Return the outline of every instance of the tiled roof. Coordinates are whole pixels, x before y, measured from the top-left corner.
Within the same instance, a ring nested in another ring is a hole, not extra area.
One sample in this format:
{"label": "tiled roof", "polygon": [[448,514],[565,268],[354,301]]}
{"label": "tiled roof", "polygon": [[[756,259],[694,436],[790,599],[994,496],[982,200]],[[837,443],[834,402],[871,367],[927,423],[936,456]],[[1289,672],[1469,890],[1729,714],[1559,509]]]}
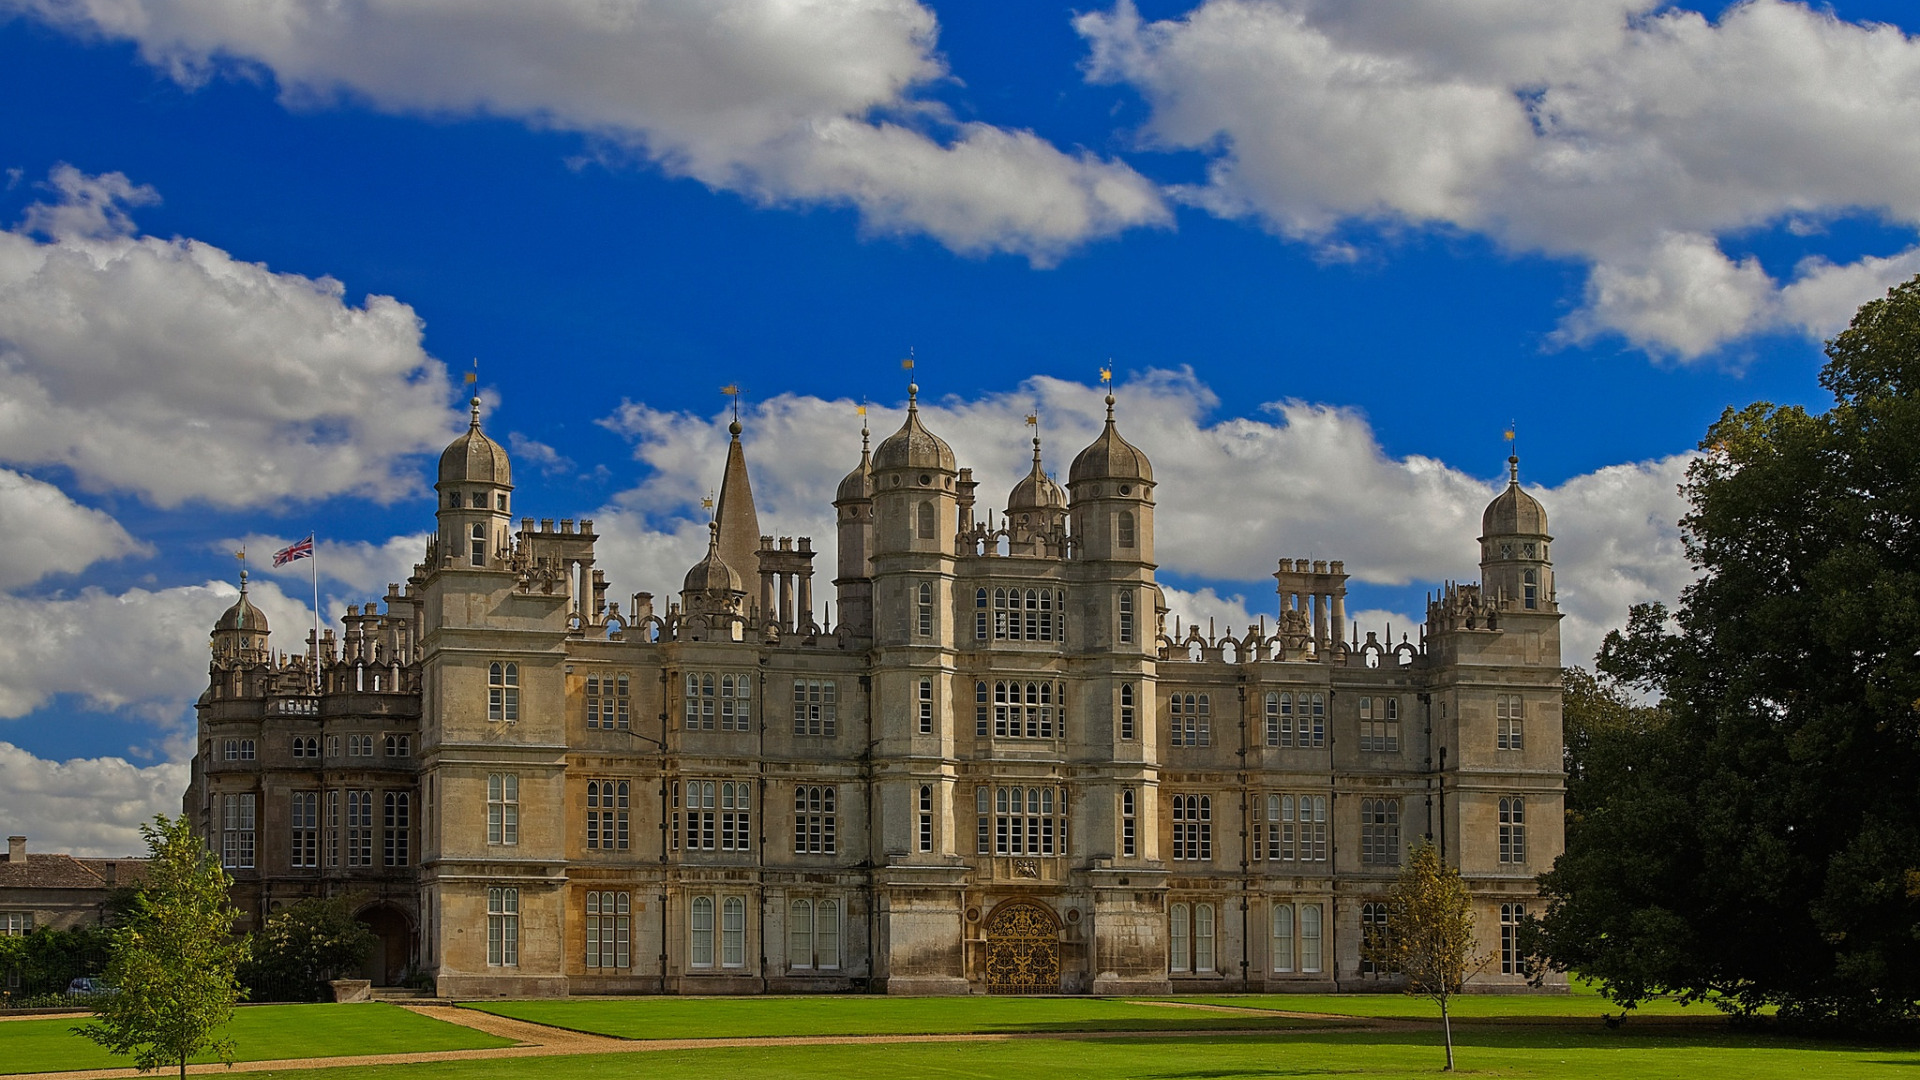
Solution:
{"label": "tiled roof", "polygon": [[55,889],[65,888],[80,889],[104,889],[109,886],[103,877],[73,857],[65,854],[28,853],[23,864],[0,856],[0,888]]}

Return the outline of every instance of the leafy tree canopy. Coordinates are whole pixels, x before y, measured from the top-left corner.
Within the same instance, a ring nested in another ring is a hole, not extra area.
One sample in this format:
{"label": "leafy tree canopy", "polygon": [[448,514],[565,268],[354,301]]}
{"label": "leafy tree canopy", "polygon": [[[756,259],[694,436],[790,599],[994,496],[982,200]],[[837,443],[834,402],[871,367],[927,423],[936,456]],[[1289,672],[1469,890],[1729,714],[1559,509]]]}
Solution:
{"label": "leafy tree canopy", "polygon": [[239,913],[228,904],[231,881],[193,830],[186,816],[170,819],[163,813],[141,828],[150,850],[146,878],[124,923],[114,932],[114,950],[104,978],[113,991],[100,1000],[95,1021],[75,1030],[116,1054],[131,1055],[142,1072],[176,1064],[183,1079],[188,1058],[207,1050],[231,1064],[232,1044],[214,1034],[229,1018],[240,993],[234,972],[246,946],[231,933]]}
{"label": "leafy tree canopy", "polygon": [[1450,1003],[1466,979],[1488,963],[1488,957],[1477,953],[1471,897],[1455,867],[1445,863],[1432,843],[1417,843],[1389,893],[1388,932],[1365,940],[1363,954],[1381,969],[1396,972],[1404,979],[1403,988],[1407,994],[1432,999],[1440,1008],[1445,1042],[1447,1071],[1455,1066],[1450,1021]]}
{"label": "leafy tree canopy", "polygon": [[1857,1026],[1911,1022],[1920,1011],[1920,891],[1909,887],[1920,867],[1920,431],[1920,277],[1861,308],[1849,328],[1829,343],[1821,381],[1836,401],[1824,414],[1764,403],[1728,410],[1709,431],[1683,489],[1691,509],[1680,524],[1700,576],[1671,614],[1659,605],[1640,606],[1602,648],[1601,672],[1663,699],[1659,722],[1615,726],[1570,785],[1579,807],[1565,855],[1546,877],[1545,943],[1552,958],[1600,979],[1608,995],[1628,1005],[1660,992],[1715,998],[1742,1010],[1777,1004],[1788,1019]]}
{"label": "leafy tree canopy", "polygon": [[378,942],[369,927],[353,918],[356,896],[301,900],[269,917],[251,942],[251,954],[241,968],[241,977],[253,1000],[326,1001],[327,981],[359,967]]}

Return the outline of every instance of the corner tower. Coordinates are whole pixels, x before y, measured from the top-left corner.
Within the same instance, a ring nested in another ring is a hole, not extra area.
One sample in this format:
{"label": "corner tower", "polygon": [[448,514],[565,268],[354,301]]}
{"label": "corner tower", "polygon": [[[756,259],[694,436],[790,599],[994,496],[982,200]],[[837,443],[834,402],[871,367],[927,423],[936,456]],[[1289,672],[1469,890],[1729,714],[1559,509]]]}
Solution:
{"label": "corner tower", "polygon": [[910,385],[908,415],[901,428],[882,442],[872,456],[873,549],[872,565],[875,645],[940,646],[952,640],[952,629],[944,615],[953,610],[952,596],[958,495],[956,462],[950,446],[923,426],[917,410],[917,385]]}
{"label": "corner tower", "polygon": [[856,637],[870,637],[872,633],[873,598],[871,572],[874,532],[872,489],[873,468],[869,447],[869,432],[863,418],[861,458],[857,467],[844,477],[838,487],[834,504],[837,519],[838,551],[837,575],[835,581],[839,607],[839,624]]}
{"label": "corner tower", "polygon": [[480,420],[481,401],[477,396],[470,400],[471,418],[469,430],[449,444],[440,459],[436,489],[440,505],[436,515],[439,528],[439,566],[484,569],[505,569],[510,550],[511,472],[507,451],[482,432]]}
{"label": "corner tower", "polygon": [[1509,456],[1509,485],[1485,509],[1480,540],[1483,596],[1510,612],[1557,612],[1547,516],[1541,504],[1518,485],[1518,456]]}

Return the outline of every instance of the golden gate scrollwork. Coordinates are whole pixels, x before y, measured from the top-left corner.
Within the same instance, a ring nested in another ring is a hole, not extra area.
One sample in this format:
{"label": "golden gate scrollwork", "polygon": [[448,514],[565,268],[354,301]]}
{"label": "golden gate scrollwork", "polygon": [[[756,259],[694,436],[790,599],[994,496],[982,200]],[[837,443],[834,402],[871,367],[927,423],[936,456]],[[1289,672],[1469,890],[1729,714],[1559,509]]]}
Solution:
{"label": "golden gate scrollwork", "polygon": [[1051,994],[1059,992],[1061,972],[1059,934],[1060,923],[1050,908],[1031,900],[1010,900],[999,905],[989,917],[986,926],[986,984],[988,992],[994,994]]}

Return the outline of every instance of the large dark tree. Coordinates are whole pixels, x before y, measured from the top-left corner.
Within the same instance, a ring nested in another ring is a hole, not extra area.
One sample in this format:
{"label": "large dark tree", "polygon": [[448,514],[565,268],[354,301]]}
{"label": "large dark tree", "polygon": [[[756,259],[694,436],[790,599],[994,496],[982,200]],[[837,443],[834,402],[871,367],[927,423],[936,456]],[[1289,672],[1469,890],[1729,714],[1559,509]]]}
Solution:
{"label": "large dark tree", "polygon": [[1911,1022],[1920,994],[1920,674],[1920,284],[1919,277],[1866,306],[1829,346],[1820,381],[1836,400],[1824,414],[1762,403],[1726,412],[1709,432],[1683,491],[1692,508],[1681,524],[1700,577],[1670,615],[1656,604],[1634,610],[1628,629],[1608,635],[1601,671],[1664,699],[1664,723],[1639,725],[1613,740],[1604,784],[1589,785],[1565,854],[1546,878],[1545,946],[1555,960],[1598,978],[1611,997],[1628,1004],[1657,992],[1719,997],[1741,1009],[1776,1004],[1789,1019],[1863,1025]]}

